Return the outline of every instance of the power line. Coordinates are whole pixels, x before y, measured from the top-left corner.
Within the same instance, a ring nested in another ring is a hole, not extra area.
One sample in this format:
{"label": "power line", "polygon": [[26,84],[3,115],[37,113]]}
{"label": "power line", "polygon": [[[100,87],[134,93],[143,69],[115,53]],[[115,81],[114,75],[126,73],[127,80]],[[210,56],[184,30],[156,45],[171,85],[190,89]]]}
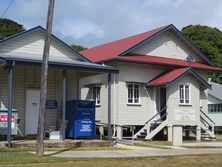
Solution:
{"label": "power line", "polygon": [[11,1],[8,6],[4,11],[1,16],[2,19],[3,17],[12,4],[14,1],[15,0],[11,0]]}

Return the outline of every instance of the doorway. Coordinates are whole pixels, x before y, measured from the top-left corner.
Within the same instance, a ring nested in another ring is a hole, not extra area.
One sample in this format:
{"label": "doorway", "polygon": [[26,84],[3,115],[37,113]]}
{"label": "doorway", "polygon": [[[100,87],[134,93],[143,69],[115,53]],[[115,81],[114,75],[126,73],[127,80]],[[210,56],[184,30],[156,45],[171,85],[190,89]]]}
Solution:
{"label": "doorway", "polygon": [[34,89],[30,89],[26,91],[26,135],[32,135],[37,134],[38,120],[39,112],[40,94],[40,90]]}
{"label": "doorway", "polygon": [[[166,114],[166,88],[165,87],[161,87],[159,90],[160,94],[159,92],[159,112],[162,111],[160,114],[161,119],[162,121],[166,120],[166,116],[164,116]],[[162,118],[163,115],[164,117]]]}

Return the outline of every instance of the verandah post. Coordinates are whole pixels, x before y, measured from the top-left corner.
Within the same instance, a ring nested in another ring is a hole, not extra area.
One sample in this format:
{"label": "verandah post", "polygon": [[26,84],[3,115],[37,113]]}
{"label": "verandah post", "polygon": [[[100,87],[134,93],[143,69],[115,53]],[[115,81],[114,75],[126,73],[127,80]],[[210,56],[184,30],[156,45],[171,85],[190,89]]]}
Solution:
{"label": "verandah post", "polygon": [[7,121],[9,122],[7,122],[8,128],[7,137],[8,147],[10,148],[12,146],[11,143],[11,126],[12,110],[12,106],[13,94],[12,96],[13,92],[12,93],[13,85],[13,72],[14,60],[13,63],[9,65],[8,70],[8,117]]}
{"label": "verandah post", "polygon": [[61,131],[62,137],[62,141],[66,140],[65,139],[65,133],[66,125],[65,121],[66,109],[66,97],[67,81],[67,71],[65,70],[63,70],[63,74],[62,87],[62,118],[61,129],[62,133]]}
{"label": "verandah post", "polygon": [[108,139],[111,140],[112,136],[111,121],[111,75],[109,72],[108,77]]}

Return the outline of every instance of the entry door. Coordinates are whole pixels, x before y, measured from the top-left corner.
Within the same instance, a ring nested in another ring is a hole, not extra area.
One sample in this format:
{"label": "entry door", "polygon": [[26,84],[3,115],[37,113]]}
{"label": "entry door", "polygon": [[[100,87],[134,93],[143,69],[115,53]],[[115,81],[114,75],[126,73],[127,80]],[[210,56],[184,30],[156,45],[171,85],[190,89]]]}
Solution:
{"label": "entry door", "polygon": [[39,113],[40,94],[40,90],[27,90],[26,93],[26,135],[35,134],[37,134],[38,119]]}
{"label": "entry door", "polygon": [[[160,88],[160,110],[161,112],[163,108],[164,109],[166,105],[166,88]],[[160,114],[161,116],[161,117],[166,113],[166,109]],[[165,117],[163,118],[161,119],[164,120],[167,118]]]}

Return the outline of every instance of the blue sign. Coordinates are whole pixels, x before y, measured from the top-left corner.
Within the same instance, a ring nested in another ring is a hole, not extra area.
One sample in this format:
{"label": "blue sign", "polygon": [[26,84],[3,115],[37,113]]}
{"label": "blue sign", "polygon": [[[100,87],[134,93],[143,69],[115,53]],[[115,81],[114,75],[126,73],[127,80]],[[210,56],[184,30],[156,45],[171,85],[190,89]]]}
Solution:
{"label": "blue sign", "polygon": [[74,138],[95,137],[95,102],[93,101],[74,100],[72,101],[67,101],[66,106],[66,118],[68,121],[67,129],[66,133],[67,137]]}

